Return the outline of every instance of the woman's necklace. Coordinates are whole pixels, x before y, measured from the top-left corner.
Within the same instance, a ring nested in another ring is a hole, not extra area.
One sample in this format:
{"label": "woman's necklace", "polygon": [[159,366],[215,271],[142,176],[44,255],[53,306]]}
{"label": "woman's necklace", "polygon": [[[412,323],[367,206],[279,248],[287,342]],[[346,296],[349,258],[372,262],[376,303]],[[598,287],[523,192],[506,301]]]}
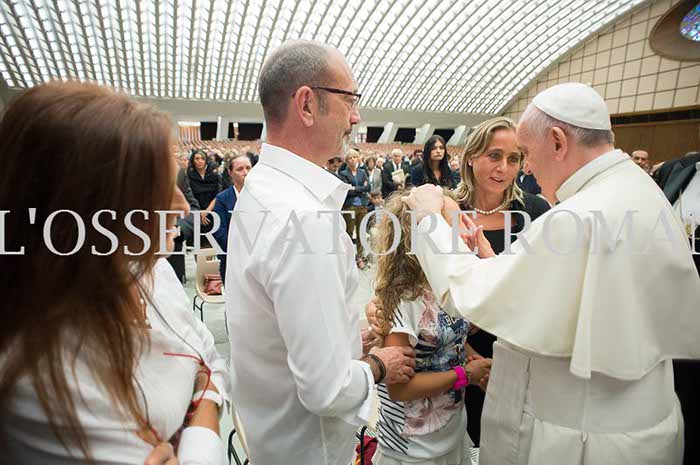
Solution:
{"label": "woman's necklace", "polygon": [[491,210],[486,211],[478,209],[479,208],[474,207],[474,210],[478,213],[485,216],[490,215],[503,209],[507,204],[507,199],[504,198],[504,200],[502,204],[495,208]]}

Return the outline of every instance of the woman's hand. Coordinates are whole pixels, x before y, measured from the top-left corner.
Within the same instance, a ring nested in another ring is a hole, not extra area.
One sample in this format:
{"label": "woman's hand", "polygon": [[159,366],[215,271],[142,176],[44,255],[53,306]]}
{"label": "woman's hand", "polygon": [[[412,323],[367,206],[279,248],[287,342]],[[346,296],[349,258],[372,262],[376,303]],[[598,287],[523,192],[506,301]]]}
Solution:
{"label": "woman's hand", "polygon": [[144,465],[179,465],[179,461],[171,444],[167,442],[164,442],[157,445],[148,457],[144,463]]}
{"label": "woman's hand", "polygon": [[202,225],[206,226],[208,225],[210,221],[208,217],[208,213],[210,213],[206,210],[201,210],[200,212],[200,216]]}
{"label": "woman's hand", "polygon": [[144,465],[179,465],[179,462],[172,445],[168,442],[159,442],[153,431],[141,431],[137,435],[147,443],[155,447],[153,450],[145,460]]}
{"label": "woman's hand", "polygon": [[484,391],[488,382],[488,377],[490,373],[492,365],[492,359],[480,358],[468,362],[465,368],[470,384],[479,385]]}

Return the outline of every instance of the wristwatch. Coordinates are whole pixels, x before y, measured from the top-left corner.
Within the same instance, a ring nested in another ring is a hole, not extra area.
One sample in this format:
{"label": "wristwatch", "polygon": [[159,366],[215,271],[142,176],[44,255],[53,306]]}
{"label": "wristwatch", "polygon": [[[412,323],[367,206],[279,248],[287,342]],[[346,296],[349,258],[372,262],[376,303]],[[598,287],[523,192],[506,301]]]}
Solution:
{"label": "wristwatch", "polygon": [[192,399],[194,400],[201,399],[207,399],[213,401],[218,407],[220,411],[223,404],[223,399],[220,393],[212,390],[208,390],[204,391],[199,391],[195,392]]}

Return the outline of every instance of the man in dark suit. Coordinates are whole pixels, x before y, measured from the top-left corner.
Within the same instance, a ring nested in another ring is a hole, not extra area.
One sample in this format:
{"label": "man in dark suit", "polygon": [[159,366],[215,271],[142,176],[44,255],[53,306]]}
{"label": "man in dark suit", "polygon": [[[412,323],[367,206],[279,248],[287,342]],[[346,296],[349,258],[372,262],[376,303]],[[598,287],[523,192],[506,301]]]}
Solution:
{"label": "man in dark suit", "polygon": [[217,194],[213,212],[220,218],[220,226],[213,234],[216,241],[225,254],[218,255],[220,262],[220,274],[224,283],[227,263],[227,245],[231,212],[234,208],[238,197],[244,185],[245,178],[252,168],[251,160],[249,156],[240,154],[231,157],[227,169],[232,180],[232,185],[228,188]]}
{"label": "man in dark suit", "polygon": [[700,152],[694,151],[686,153],[683,158],[667,161],[659,168],[656,174],[656,182],[663,191],[672,173],[677,164],[684,168],[694,164],[700,161]]}
{"label": "man in dark suit", "polygon": [[[700,398],[698,394],[700,390],[700,360],[673,360],[675,388],[681,405],[684,418],[686,439],[685,443],[684,464],[688,465],[700,463],[700,442],[687,439],[700,437]],[[700,212],[700,154],[679,160],[674,165],[665,185],[664,192],[671,204],[683,215],[683,212]],[[700,275],[700,226],[694,227],[694,241],[692,235],[693,224],[689,228],[691,245],[694,250],[693,259]],[[695,217],[695,226],[700,219],[700,217]]]}
{"label": "man in dark suit", "polygon": [[537,182],[537,181],[533,174],[528,174],[522,169],[518,174],[516,178],[516,182],[523,192],[529,193],[533,195],[537,195],[541,193],[541,189]]}
{"label": "man in dark suit", "polygon": [[398,189],[405,187],[405,184],[395,183],[391,173],[400,169],[402,169],[408,179],[410,172],[410,164],[403,161],[403,152],[399,149],[394,149],[391,154],[391,159],[385,162],[382,173],[382,193],[385,200],[392,193]]}
{"label": "man in dark suit", "polygon": [[361,228],[360,228],[362,220],[367,213],[367,195],[371,188],[369,182],[366,171],[359,169],[359,153],[351,149],[347,154],[345,160],[347,164],[347,169],[340,172],[340,179],[344,182],[352,186],[346,197],[343,207],[343,211],[350,211],[354,212],[354,218],[349,214],[344,214],[346,225],[346,231],[352,239],[355,231],[355,237],[353,240],[357,245],[358,265],[360,268],[364,268],[364,263],[359,263],[363,256],[363,251],[362,244],[360,240]]}
{"label": "man in dark suit", "polygon": [[[675,164],[673,169],[664,188],[664,193],[672,205],[676,206],[677,201],[681,204],[682,210],[696,212],[700,211],[700,155],[693,157],[688,157],[680,162]],[[696,226],[700,221],[700,217],[695,216],[695,228],[694,243],[690,244],[697,253],[692,256],[700,275],[700,226]],[[690,165],[686,160],[692,161],[692,159],[698,159]],[[688,232],[692,234],[692,230]],[[690,240],[694,240],[691,236]]]}
{"label": "man in dark suit", "polygon": [[341,165],[342,161],[341,157],[336,157],[329,159],[324,167],[324,169],[330,173],[337,178],[342,180],[339,173],[339,168]]}

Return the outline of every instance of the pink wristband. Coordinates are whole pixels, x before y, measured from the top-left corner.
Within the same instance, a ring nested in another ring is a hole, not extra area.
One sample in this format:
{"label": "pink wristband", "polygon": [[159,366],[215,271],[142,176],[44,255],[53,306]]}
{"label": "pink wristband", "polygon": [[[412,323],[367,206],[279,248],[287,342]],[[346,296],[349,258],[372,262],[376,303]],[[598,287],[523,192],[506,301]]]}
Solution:
{"label": "pink wristband", "polygon": [[469,385],[469,381],[466,375],[465,369],[461,366],[454,366],[453,369],[456,372],[458,380],[454,383],[453,388],[455,390],[461,390]]}

